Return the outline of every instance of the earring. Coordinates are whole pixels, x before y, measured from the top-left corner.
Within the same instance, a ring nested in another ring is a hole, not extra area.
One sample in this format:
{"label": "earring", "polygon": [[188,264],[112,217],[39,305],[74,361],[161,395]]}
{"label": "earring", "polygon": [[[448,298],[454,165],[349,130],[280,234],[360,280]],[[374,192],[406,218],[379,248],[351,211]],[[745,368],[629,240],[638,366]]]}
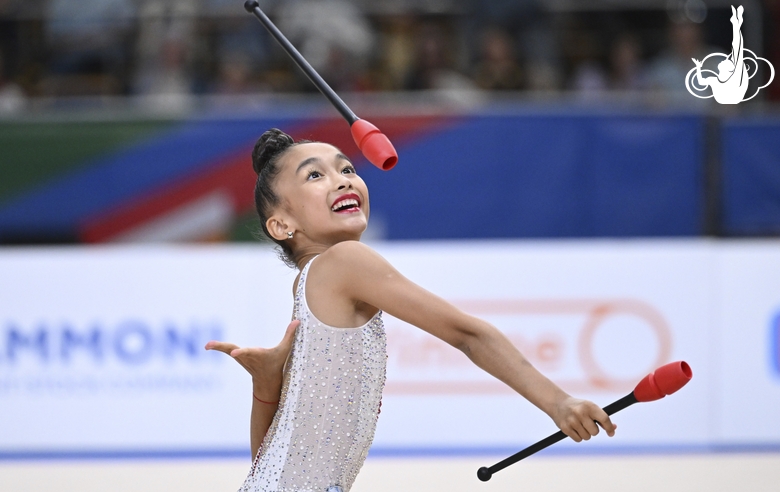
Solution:
{"label": "earring", "polygon": [[288,239],[292,239],[294,234],[294,232],[293,231],[289,231],[288,233],[287,231],[287,237]]}

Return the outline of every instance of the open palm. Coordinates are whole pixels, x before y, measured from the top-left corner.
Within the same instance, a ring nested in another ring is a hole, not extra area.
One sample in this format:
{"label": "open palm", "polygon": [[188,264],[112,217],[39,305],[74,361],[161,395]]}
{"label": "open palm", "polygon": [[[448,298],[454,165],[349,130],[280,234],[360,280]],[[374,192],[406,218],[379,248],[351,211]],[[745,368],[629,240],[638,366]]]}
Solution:
{"label": "open palm", "polygon": [[284,336],[278,346],[272,348],[250,347],[240,347],[232,343],[217,341],[210,341],[204,347],[208,350],[217,350],[230,356],[235,360],[251,375],[255,393],[258,398],[276,400],[280,393],[284,366],[291,350],[296,329],[300,325],[300,320],[293,320],[288,326]]}

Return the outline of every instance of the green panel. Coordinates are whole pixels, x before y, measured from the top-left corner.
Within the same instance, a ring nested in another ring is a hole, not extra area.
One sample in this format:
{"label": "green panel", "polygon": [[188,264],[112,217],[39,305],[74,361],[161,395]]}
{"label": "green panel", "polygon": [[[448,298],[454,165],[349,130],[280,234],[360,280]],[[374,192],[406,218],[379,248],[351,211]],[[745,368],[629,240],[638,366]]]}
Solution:
{"label": "green panel", "polygon": [[5,122],[0,123],[0,202],[22,192],[40,182],[55,178],[77,169],[85,164],[89,159],[109,152],[114,148],[136,142],[171,125],[173,122],[161,121],[115,122],[12,123]]}
{"label": "green panel", "polygon": [[262,231],[260,222],[256,211],[252,210],[253,211],[240,215],[234,223],[229,235],[229,240],[236,242],[266,242],[271,243],[270,239],[266,238]]}

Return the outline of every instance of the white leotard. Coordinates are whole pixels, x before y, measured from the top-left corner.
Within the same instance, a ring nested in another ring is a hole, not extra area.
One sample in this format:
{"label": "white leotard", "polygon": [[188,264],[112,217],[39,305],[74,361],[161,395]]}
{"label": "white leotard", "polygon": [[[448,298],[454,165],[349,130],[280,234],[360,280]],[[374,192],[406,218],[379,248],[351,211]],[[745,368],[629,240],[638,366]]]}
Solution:
{"label": "white leotard", "polygon": [[385,333],[380,311],[363,326],[355,328],[335,328],[320,322],[310,311],[306,301],[305,291],[306,277],[313,259],[302,269],[295,297],[294,318],[301,321],[285,371],[279,406],[250,471],[240,491],[285,492],[324,492],[334,485],[348,492],[367,455],[374,435],[384,385],[387,358]]}

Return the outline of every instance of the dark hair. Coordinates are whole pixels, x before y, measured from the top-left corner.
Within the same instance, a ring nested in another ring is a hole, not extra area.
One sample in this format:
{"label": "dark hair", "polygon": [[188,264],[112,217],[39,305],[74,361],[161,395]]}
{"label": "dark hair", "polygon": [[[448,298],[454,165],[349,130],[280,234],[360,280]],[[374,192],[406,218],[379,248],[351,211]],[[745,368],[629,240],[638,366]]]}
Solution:
{"label": "dark hair", "polygon": [[252,154],[252,164],[257,177],[254,193],[256,209],[260,220],[262,231],[268,238],[279,246],[279,257],[286,264],[292,268],[297,266],[294,260],[294,255],[289,243],[275,239],[268,231],[266,223],[271,212],[281,202],[274,190],[274,182],[280,171],[278,161],[287,150],[301,143],[311,143],[307,140],[301,140],[297,142],[289,135],[278,129],[272,128],[264,133],[255,144]]}

